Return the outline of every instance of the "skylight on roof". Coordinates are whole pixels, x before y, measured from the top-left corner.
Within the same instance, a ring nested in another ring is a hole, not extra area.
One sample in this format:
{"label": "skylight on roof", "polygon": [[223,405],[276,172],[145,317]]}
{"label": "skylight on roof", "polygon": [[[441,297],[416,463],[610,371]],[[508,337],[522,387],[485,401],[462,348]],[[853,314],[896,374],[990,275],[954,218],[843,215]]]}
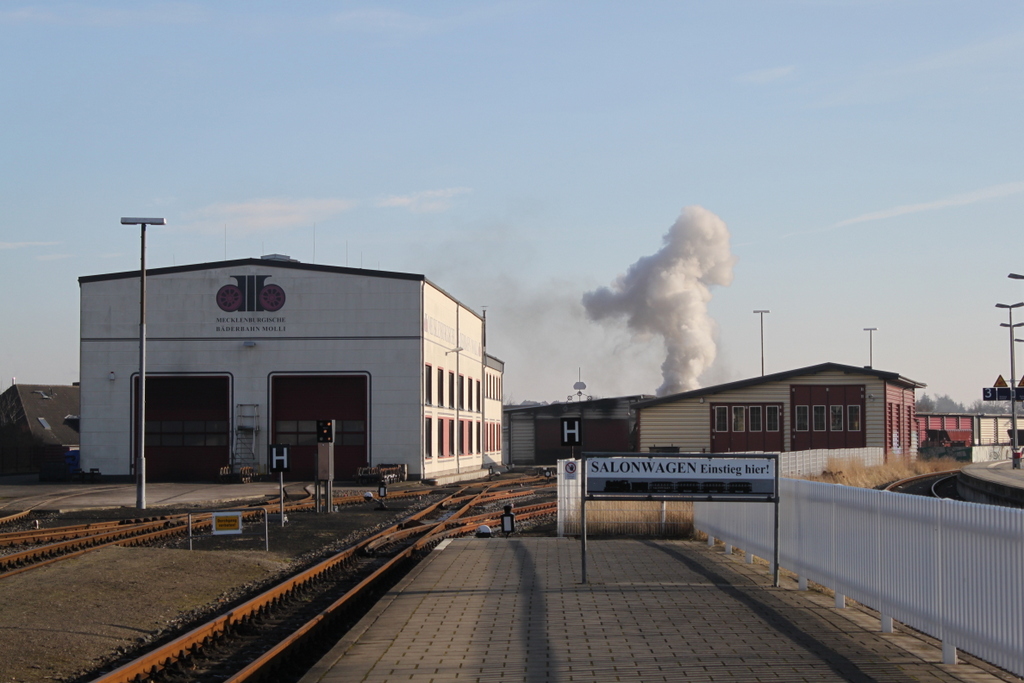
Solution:
{"label": "skylight on roof", "polygon": [[37,417],[38,420],[43,427],[43,428],[48,430],[52,430],[51,426],[50,426],[45,418],[41,417]]}

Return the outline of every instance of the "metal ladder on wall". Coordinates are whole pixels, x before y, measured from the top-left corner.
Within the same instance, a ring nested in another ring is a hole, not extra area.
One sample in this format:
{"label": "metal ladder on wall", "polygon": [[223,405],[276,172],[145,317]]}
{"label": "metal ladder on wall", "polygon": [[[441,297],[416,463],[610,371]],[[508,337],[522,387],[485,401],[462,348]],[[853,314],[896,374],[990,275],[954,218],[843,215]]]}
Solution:
{"label": "metal ladder on wall", "polygon": [[242,467],[253,467],[258,473],[259,467],[257,456],[257,438],[260,430],[259,409],[259,404],[236,404],[234,449],[232,455],[232,474],[240,474]]}

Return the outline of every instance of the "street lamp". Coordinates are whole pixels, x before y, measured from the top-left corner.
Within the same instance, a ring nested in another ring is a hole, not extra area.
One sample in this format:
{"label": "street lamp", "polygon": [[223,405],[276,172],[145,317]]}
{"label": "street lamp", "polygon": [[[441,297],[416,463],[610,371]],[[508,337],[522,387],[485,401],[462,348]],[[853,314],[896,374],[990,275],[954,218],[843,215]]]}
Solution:
{"label": "street lamp", "polygon": [[121,217],[121,225],[141,225],[140,292],[139,360],[138,419],[136,429],[136,466],[137,488],[137,509],[146,509],[145,476],[145,390],[146,355],[146,225],[166,225],[165,218],[149,218]]}
{"label": "street lamp", "polygon": [[1020,469],[1020,458],[1018,450],[1017,419],[1017,402],[1016,397],[1017,383],[1015,371],[1015,339],[1014,328],[1024,325],[1024,323],[1013,324],[1012,315],[1013,309],[1024,306],[1024,301],[1009,305],[1005,304],[996,304],[997,308],[1008,309],[1009,323],[1000,323],[1000,327],[1008,327],[1010,338],[1010,361],[1011,365],[1010,376],[1011,420],[1012,444],[1012,461],[1014,469]]}
{"label": "street lamp", "polygon": [[760,333],[761,365],[761,376],[763,377],[765,373],[764,368],[764,334],[763,317],[765,313],[770,313],[770,310],[754,310],[753,313],[760,314]]}
{"label": "street lamp", "polygon": [[869,331],[869,363],[868,368],[873,368],[873,332],[879,328],[871,327],[869,328],[863,328],[864,331]]}

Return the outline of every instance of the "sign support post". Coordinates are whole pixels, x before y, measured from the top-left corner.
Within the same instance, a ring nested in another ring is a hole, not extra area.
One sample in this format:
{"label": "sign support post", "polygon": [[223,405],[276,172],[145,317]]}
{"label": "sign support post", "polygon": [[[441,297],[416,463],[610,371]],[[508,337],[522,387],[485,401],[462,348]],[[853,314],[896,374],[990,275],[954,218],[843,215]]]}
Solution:
{"label": "sign support post", "polygon": [[779,570],[780,560],[780,501],[779,490],[780,482],[779,459],[776,457],[775,466],[775,485],[774,508],[774,532],[773,571],[773,586],[777,588],[780,586]]}
{"label": "sign support post", "polygon": [[587,462],[586,455],[584,452],[581,457],[582,471],[580,475],[581,479],[580,483],[581,497],[581,513],[580,517],[581,529],[581,568],[582,584],[587,584],[587,538],[586,515],[587,485]]}
{"label": "sign support post", "polygon": [[285,502],[283,478],[283,473],[289,470],[289,446],[284,444],[271,444],[269,448],[270,460],[270,472],[277,472],[279,475],[279,489],[280,519],[281,527],[285,526]]}
{"label": "sign support post", "polygon": [[280,520],[282,528],[285,524],[285,499],[283,479],[283,470],[279,474],[279,488],[280,510]]}

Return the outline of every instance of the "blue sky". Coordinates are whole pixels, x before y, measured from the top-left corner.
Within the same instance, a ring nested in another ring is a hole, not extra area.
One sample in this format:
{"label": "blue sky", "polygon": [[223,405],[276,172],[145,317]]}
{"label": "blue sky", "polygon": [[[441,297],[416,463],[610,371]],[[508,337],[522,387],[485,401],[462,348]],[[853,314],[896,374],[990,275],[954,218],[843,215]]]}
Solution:
{"label": "blue sky", "polygon": [[654,392],[665,352],[659,337],[634,337],[619,320],[587,321],[580,302],[583,293],[611,283],[639,258],[653,254],[685,206],[700,205],[727,223],[735,262],[733,283],[713,288],[709,310],[717,326],[717,359],[700,380],[706,385],[760,374],[758,309],[772,310],[765,318],[765,362],[768,373],[829,361],[865,366],[869,352],[867,327],[874,327],[874,365],[928,384],[928,391],[969,403],[1010,367],[1006,315],[993,304],[1024,301],[1024,284],[1005,277],[1024,270],[1021,218],[1024,214],[1024,4],[1015,1],[727,1],[713,2],[102,3],[0,2],[0,273],[8,294],[0,303],[0,382],[63,383],[78,380],[78,276],[138,268],[138,231],[118,225],[121,215],[164,215],[170,224],[149,233],[150,267],[284,253],[304,261],[423,273],[474,309],[488,308],[489,351],[507,362],[506,394],[513,400],[564,400],[580,372],[594,396]]}

